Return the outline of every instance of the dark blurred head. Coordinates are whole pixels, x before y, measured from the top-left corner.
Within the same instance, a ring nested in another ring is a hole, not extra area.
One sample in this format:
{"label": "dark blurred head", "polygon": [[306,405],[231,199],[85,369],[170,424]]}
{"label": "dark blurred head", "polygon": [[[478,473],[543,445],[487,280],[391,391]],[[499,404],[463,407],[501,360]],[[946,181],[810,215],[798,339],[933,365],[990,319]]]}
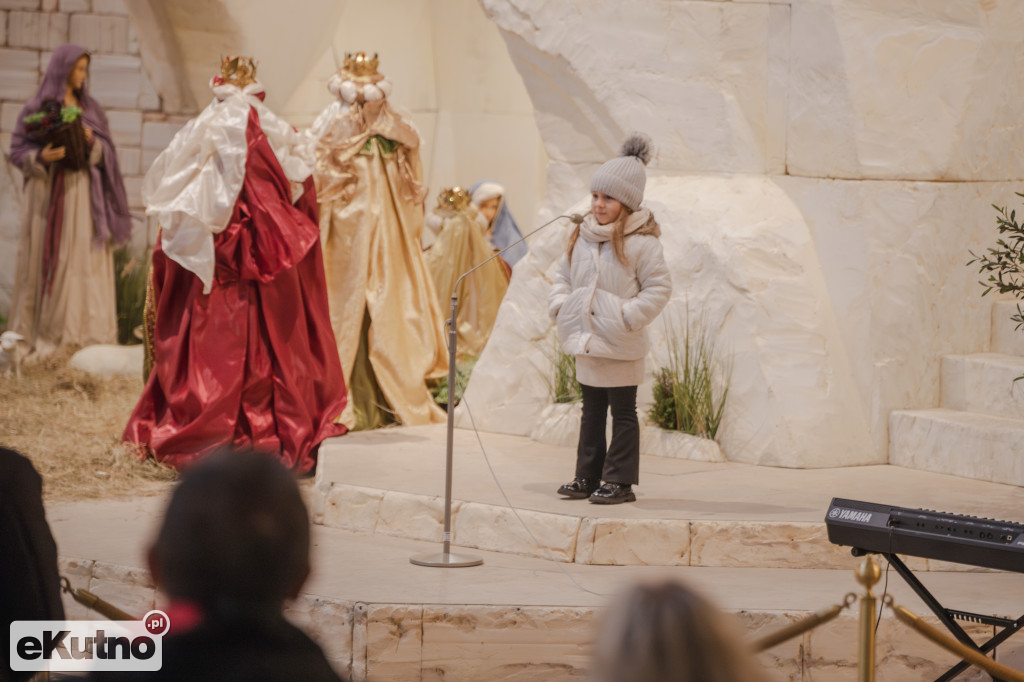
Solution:
{"label": "dark blurred head", "polygon": [[279,609],[285,599],[296,596],[309,572],[310,527],[308,514],[293,476],[275,457],[251,451],[225,451],[211,455],[186,471],[170,500],[160,532],[150,554],[150,564],[156,582],[171,598],[193,601],[209,613],[230,612],[270,608]]}
{"label": "dark blurred head", "polygon": [[[60,582],[56,546],[46,519],[42,498],[42,480],[29,459],[12,450],[0,446],[0,626],[6,631],[12,622],[22,620],[63,620],[65,616],[60,594]],[[4,647],[5,651],[0,654],[0,680],[26,680],[33,676],[31,672],[13,671],[9,669],[10,647]]]}
{"label": "dark blurred head", "polygon": [[635,585],[615,600],[605,616],[598,639],[591,679],[597,682],[741,682],[754,682],[768,679],[751,652],[745,648],[743,634],[735,622],[700,595],[679,582],[667,580]]}

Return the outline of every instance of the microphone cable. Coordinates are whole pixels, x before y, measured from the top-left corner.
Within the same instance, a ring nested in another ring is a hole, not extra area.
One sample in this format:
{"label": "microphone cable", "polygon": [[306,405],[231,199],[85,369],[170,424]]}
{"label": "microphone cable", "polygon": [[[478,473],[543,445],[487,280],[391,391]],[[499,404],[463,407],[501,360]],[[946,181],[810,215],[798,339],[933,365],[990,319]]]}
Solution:
{"label": "microphone cable", "polygon": [[[580,590],[597,596],[608,597],[610,593],[596,591],[585,586],[576,579],[551,552],[548,548],[539,541],[514,506],[499,479],[487,453],[468,402],[465,396],[465,380],[456,374],[456,382],[463,393],[459,403],[465,406],[474,433],[488,469],[506,504],[536,547],[543,551],[547,559],[554,563],[563,574]],[[450,389],[450,398],[454,400],[455,392]]]}

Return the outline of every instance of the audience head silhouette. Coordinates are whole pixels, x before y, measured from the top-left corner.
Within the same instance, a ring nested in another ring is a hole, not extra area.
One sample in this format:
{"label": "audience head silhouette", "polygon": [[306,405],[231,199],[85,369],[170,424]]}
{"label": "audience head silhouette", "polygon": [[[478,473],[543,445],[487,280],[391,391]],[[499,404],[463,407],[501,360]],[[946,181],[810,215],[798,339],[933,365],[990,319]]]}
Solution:
{"label": "audience head silhouette", "polygon": [[[57,560],[57,548],[46,518],[42,496],[42,479],[29,459],[13,450],[0,446],[0,626],[7,629],[13,621],[36,620],[63,620],[65,616],[60,594],[60,582]],[[31,672],[12,670],[9,666],[11,647],[5,647],[5,652],[0,655],[0,680],[26,680],[33,676]]]}
{"label": "audience head silhouette", "polygon": [[769,679],[745,645],[741,630],[706,599],[676,580],[636,585],[625,592],[610,607],[598,636],[595,662],[591,679],[596,682],[761,682]]}
{"label": "audience head silhouette", "polygon": [[284,600],[296,596],[309,573],[310,527],[308,514],[294,477],[275,457],[252,451],[225,451],[210,455],[185,472],[168,505],[162,527],[149,556],[155,581],[172,599],[193,602],[209,615],[226,615],[249,610],[280,609]]}

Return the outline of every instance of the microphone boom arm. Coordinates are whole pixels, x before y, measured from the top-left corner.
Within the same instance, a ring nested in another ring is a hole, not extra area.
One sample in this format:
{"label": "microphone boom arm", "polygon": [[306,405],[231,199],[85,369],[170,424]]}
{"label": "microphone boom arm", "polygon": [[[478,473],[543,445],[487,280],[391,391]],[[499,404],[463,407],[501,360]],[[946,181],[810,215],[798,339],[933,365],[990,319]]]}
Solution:
{"label": "microphone boom arm", "polygon": [[456,378],[457,324],[458,288],[463,279],[518,244],[560,219],[567,218],[577,225],[581,224],[585,218],[579,214],[557,216],[499,251],[459,276],[452,290],[450,306],[450,317],[447,321],[449,361],[446,449],[446,474],[443,542],[443,550],[441,554],[416,555],[410,558],[410,562],[416,565],[435,567],[465,567],[481,565],[484,560],[470,555],[450,553],[454,422]]}
{"label": "microphone boom arm", "polygon": [[459,276],[453,288],[452,295],[452,300],[456,301],[458,287],[462,280],[466,277],[515,246],[525,241],[526,239],[560,219],[564,218],[568,219],[577,225],[581,224],[584,218],[581,214],[575,214],[557,216],[549,221],[538,227],[511,244],[501,249],[485,260]]}

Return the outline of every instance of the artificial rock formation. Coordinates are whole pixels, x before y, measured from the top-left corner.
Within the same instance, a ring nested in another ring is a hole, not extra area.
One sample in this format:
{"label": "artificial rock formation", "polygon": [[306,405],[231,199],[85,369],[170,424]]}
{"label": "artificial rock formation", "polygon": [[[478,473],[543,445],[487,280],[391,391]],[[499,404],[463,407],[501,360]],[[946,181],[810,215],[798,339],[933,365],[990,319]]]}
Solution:
{"label": "artificial rock formation", "polygon": [[[794,0],[790,2],[614,2],[610,0],[480,0],[500,29],[533,100],[549,158],[547,216],[586,198],[589,176],[632,129],[649,132],[660,151],[650,168],[647,201],[661,222],[675,293],[662,321],[652,325],[649,371],[666,362],[666,337],[689,316],[704,316],[732,363],[732,386],[720,441],[730,460],[795,467],[835,466],[888,461],[888,414],[896,408],[938,405],[941,355],[987,350],[989,301],[980,299],[974,271],[964,267],[970,249],[983,248],[995,232],[990,204],[1013,203],[1024,160],[1013,152],[1024,140],[1018,113],[1024,103],[1023,79],[1013,66],[1024,54],[1017,37],[1024,26],[1024,6],[988,0],[925,7],[877,0]],[[535,432],[549,398],[552,333],[543,305],[551,270],[569,228],[539,234],[512,282],[490,343],[477,365],[466,396],[479,428],[518,433]]]}

